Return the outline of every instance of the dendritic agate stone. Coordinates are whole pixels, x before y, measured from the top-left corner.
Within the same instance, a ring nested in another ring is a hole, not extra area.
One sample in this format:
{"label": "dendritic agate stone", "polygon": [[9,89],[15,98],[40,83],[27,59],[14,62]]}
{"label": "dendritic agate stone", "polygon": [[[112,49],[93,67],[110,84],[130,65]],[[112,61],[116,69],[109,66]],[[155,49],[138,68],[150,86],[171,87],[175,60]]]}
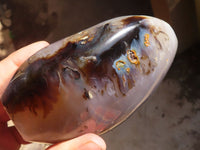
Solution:
{"label": "dendritic agate stone", "polygon": [[92,132],[98,134],[106,132],[123,121],[144,102],[153,90],[163,78],[170,66],[174,58],[177,47],[177,39],[175,34],[171,27],[164,21],[152,17],[144,16],[126,16],[109,20],[54,43],[36,53],[32,56],[21,66],[13,77],[2,98],[3,105],[24,139],[28,141],[47,142],[52,143],[76,137],[85,133]]}

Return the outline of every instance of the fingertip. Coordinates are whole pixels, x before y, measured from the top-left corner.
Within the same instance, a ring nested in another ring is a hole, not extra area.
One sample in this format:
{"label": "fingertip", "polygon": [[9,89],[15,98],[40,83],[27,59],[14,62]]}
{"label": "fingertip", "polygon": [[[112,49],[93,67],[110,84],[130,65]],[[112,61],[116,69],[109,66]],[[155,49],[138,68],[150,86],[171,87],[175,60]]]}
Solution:
{"label": "fingertip", "polygon": [[75,138],[71,140],[62,142],[52,146],[47,149],[48,150],[62,150],[66,149],[73,150],[106,150],[106,145],[104,141],[101,137],[97,135],[92,133],[88,133],[88,134],[83,135],[79,137]]}
{"label": "fingertip", "polygon": [[90,137],[91,141],[95,143],[96,144],[101,147],[102,150],[106,150],[106,144],[104,140],[99,136],[95,134],[91,133],[89,133],[84,136]]}
{"label": "fingertip", "polygon": [[22,54],[21,55],[29,56],[29,57],[35,53],[36,52],[49,45],[50,44],[46,41],[39,41],[35,42],[24,47],[11,54],[12,55],[16,55],[14,56],[18,55]]}
{"label": "fingertip", "polygon": [[14,52],[8,56],[8,60],[11,60],[15,65],[19,67],[25,60],[38,51],[45,47],[49,45],[49,43],[45,41],[39,41],[34,43],[33,43],[22,48]]}
{"label": "fingertip", "polygon": [[48,46],[50,44],[46,41],[38,41],[36,42],[35,42],[29,45],[30,46],[31,45],[39,47],[43,47],[41,48]]}

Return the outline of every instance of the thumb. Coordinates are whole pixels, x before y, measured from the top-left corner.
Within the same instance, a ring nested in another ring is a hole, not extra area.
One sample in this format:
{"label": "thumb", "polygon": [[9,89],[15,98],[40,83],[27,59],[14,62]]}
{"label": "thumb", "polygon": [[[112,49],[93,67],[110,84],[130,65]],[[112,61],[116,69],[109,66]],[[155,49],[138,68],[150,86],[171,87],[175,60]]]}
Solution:
{"label": "thumb", "polygon": [[47,150],[106,150],[106,145],[104,141],[100,136],[90,133],[87,133],[89,134],[86,134],[71,140],[59,143],[48,148]]}
{"label": "thumb", "polygon": [[106,150],[106,145],[104,141],[100,136],[90,133],[83,135],[79,137],[75,138],[71,140],[59,143],[48,148],[47,150]]}

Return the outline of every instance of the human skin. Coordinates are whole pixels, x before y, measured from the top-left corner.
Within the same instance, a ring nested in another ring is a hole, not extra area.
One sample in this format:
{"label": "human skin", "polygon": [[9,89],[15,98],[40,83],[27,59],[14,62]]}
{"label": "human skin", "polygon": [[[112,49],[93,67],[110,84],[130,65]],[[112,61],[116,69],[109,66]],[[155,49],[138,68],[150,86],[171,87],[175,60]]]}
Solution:
{"label": "human skin", "polygon": [[[0,62],[0,99],[10,80],[16,71],[23,62],[32,55],[39,50],[49,45],[47,42],[43,41],[39,41],[39,42],[34,43],[22,48],[11,54],[6,58],[1,61]],[[55,144],[48,148],[48,150],[104,150],[106,149],[106,145],[103,139],[97,135],[90,133],[78,137],[74,139]],[[0,101],[0,149],[3,150],[15,150],[19,149],[21,144],[24,144],[29,143],[24,141],[18,132],[15,127],[7,127],[7,121],[9,121],[10,120],[6,112],[3,107],[2,103]]]}

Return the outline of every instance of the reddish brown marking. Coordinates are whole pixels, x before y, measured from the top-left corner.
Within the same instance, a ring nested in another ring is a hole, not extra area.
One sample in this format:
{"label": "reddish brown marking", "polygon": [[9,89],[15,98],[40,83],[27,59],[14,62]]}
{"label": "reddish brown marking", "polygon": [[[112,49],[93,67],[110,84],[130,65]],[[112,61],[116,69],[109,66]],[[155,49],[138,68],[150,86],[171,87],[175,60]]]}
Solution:
{"label": "reddish brown marking", "polygon": [[89,113],[86,111],[85,111],[81,113],[80,116],[81,120],[84,121],[88,119],[89,117]]}
{"label": "reddish brown marking", "polygon": [[107,110],[104,115],[104,120],[106,121],[115,120],[119,117],[120,113],[119,111],[113,110]]}
{"label": "reddish brown marking", "polygon": [[139,59],[137,55],[135,50],[128,50],[127,53],[127,57],[130,62],[137,65],[138,63],[139,65]]}
{"label": "reddish brown marking", "polygon": [[125,87],[126,81],[126,79],[124,75],[122,75],[123,86]]}
{"label": "reddish brown marking", "polygon": [[128,68],[126,70],[128,74],[130,72],[130,68]]}
{"label": "reddish brown marking", "polygon": [[149,38],[149,34],[147,32],[144,36],[144,44],[146,47],[150,46]]}
{"label": "reddish brown marking", "polygon": [[126,25],[127,25],[134,22],[139,22],[140,20],[147,19],[147,17],[143,16],[133,16],[129,17],[121,21]]}
{"label": "reddish brown marking", "polygon": [[116,62],[116,66],[119,71],[122,67],[125,67],[123,66],[127,63],[123,62],[125,61],[119,60]]}
{"label": "reddish brown marking", "polygon": [[90,99],[90,97],[88,92],[84,87],[84,92],[82,96],[85,100]]}

